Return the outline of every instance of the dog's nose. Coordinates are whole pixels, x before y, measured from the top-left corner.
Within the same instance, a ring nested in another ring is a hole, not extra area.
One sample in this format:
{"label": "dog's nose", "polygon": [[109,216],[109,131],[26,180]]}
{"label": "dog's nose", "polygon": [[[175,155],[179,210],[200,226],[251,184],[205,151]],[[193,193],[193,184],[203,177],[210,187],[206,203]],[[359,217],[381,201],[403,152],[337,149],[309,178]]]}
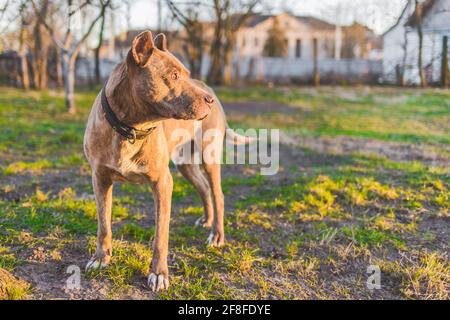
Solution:
{"label": "dog's nose", "polygon": [[215,99],[211,96],[209,95],[205,95],[207,96],[204,96],[204,99],[207,104],[213,104],[214,100]]}

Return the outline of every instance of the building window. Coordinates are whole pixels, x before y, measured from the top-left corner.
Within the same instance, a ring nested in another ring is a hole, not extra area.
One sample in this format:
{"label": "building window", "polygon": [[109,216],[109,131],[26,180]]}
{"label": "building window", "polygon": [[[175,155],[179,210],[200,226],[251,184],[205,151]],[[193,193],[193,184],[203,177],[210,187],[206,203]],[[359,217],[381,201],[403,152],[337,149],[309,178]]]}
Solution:
{"label": "building window", "polygon": [[302,45],[301,39],[297,39],[296,41],[295,56],[297,58],[301,58],[302,53],[302,49],[301,45]]}
{"label": "building window", "polygon": [[255,36],[254,43],[255,47],[258,47],[259,43],[259,39],[256,37]]}
{"label": "building window", "polygon": [[244,48],[246,44],[246,39],[244,36],[242,39],[242,48]]}

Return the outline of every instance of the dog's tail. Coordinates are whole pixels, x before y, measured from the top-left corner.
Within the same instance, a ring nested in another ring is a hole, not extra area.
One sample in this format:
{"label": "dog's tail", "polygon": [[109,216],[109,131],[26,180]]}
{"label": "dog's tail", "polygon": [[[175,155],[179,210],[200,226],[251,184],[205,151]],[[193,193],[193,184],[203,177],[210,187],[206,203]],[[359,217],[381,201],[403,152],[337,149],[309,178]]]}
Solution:
{"label": "dog's tail", "polygon": [[255,141],[257,141],[257,137],[253,137],[241,135],[237,133],[226,125],[226,127],[225,140],[229,143],[233,144],[234,145],[240,145],[249,144]]}

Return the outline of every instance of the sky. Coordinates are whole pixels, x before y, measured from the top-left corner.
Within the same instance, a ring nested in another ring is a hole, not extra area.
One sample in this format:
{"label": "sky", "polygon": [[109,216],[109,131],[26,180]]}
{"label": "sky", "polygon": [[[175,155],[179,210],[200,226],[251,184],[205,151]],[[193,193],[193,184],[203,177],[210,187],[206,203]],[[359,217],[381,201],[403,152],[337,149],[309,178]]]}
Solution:
{"label": "sky", "polygon": [[[407,0],[273,0],[269,2],[273,12],[290,11],[297,15],[309,15],[324,19],[333,23],[339,22],[343,24],[348,24],[355,20],[368,26],[378,33],[382,33],[395,23],[403,8]],[[136,28],[153,28],[157,26],[157,0],[139,0],[134,2],[131,8],[131,27]],[[340,10],[341,14],[339,16],[335,14]],[[167,11],[162,14],[167,16]]]}
{"label": "sky", "polygon": [[[312,16],[323,19],[331,23],[339,23],[345,25],[351,24],[355,20],[373,29],[376,33],[381,34],[396,22],[407,0],[262,0],[264,7],[257,8],[264,13],[276,13],[288,11],[296,15],[308,16]],[[139,29],[148,28],[152,30],[157,27],[157,4],[158,0],[138,0],[134,1],[128,1],[131,5],[129,14],[130,18],[130,28]],[[118,33],[127,29],[127,11],[125,5],[114,11],[114,24],[118,27],[112,28],[107,28],[107,36]],[[13,28],[14,24],[9,24],[7,18],[0,22],[0,30]],[[163,11],[163,29],[168,27],[164,23],[171,21],[168,9]],[[6,0],[0,0],[0,9],[2,6]],[[164,5],[167,0],[160,0]],[[206,2],[210,0],[202,0]]]}

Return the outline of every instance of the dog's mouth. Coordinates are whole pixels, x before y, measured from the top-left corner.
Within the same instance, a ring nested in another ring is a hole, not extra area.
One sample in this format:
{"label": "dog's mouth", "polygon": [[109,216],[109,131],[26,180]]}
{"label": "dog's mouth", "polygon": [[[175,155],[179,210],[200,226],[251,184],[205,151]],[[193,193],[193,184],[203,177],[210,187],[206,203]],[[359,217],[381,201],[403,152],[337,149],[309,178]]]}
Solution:
{"label": "dog's mouth", "polygon": [[211,113],[209,112],[200,118],[194,116],[194,114],[188,114],[190,115],[183,114],[185,115],[181,115],[174,113],[172,114],[172,118],[176,119],[177,120],[194,120],[201,121],[208,117],[208,115]]}
{"label": "dog's mouth", "polygon": [[194,120],[201,121],[207,118],[209,114],[208,114],[204,115],[204,116],[200,118],[196,118],[185,116],[173,115],[173,118],[177,120]]}
{"label": "dog's mouth", "polygon": [[173,118],[177,120],[191,120],[193,119],[188,116],[183,116],[175,114],[173,114],[172,117]]}

